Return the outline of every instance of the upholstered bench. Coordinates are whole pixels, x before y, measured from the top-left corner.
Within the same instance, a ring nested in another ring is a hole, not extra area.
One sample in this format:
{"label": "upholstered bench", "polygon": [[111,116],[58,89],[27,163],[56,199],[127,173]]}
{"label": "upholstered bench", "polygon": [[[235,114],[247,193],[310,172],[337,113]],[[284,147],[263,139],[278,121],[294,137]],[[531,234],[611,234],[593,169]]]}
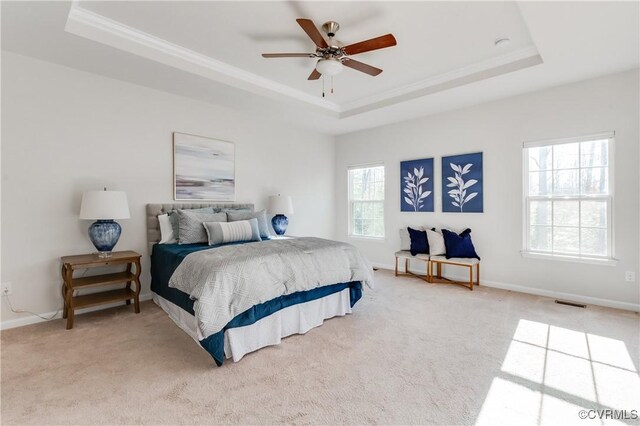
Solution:
{"label": "upholstered bench", "polygon": [[[415,256],[411,255],[411,252],[407,250],[401,250],[395,253],[395,276],[404,275],[412,275],[422,279],[429,282],[428,276],[429,272],[429,264],[430,256],[427,254],[416,254]],[[425,267],[428,274],[424,276],[411,272],[409,268],[409,260],[417,260],[425,262]],[[404,259],[404,274],[399,274],[398,267],[398,263],[399,259]]]}
{"label": "upholstered bench", "polygon": [[[475,258],[452,258],[448,259],[444,256],[431,256],[429,262],[427,282],[438,283],[445,283],[458,284],[467,287],[471,290],[473,290],[474,281],[473,276],[473,267],[476,266],[476,279],[475,284],[480,285],[479,275],[480,277],[480,261]],[[447,279],[442,276],[442,264],[464,267],[468,268],[469,272],[469,282],[464,282]],[[437,271],[434,277],[433,268],[435,264]]]}

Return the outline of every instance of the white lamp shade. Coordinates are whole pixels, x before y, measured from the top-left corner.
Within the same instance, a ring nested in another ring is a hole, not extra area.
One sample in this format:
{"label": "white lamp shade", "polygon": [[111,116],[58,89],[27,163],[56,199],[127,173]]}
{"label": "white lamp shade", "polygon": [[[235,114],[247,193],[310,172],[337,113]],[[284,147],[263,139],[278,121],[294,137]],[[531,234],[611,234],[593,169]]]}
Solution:
{"label": "white lamp shade", "polygon": [[289,215],[294,213],[293,209],[292,200],[290,196],[275,195],[269,197],[268,209],[269,213],[274,214],[278,214]]}
{"label": "white lamp shade", "polygon": [[316,70],[323,75],[333,76],[339,74],[343,69],[343,64],[339,60],[333,59],[320,59],[317,63]]}
{"label": "white lamp shade", "polygon": [[105,220],[126,219],[130,218],[130,214],[127,200],[126,193],[121,191],[103,191],[96,190],[92,191],[88,191],[83,194],[80,215],[80,219],[101,220]]}

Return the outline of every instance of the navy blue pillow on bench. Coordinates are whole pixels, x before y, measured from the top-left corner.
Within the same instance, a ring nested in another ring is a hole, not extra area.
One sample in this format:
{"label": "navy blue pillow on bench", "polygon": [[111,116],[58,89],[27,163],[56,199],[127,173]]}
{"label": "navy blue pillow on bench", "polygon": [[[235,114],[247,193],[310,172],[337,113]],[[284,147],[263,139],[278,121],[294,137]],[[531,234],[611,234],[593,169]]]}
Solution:
{"label": "navy blue pillow on bench", "polygon": [[408,230],[411,242],[410,249],[411,255],[414,256],[417,254],[429,254],[429,248],[427,236],[426,231],[420,230],[416,230],[409,227],[406,229]]}
{"label": "navy blue pillow on bench", "polygon": [[458,235],[454,232],[442,228],[442,236],[443,234],[446,249],[446,253],[445,255],[447,259],[456,258],[476,258],[480,261],[480,258],[476,252],[470,236],[471,230],[467,229]]}

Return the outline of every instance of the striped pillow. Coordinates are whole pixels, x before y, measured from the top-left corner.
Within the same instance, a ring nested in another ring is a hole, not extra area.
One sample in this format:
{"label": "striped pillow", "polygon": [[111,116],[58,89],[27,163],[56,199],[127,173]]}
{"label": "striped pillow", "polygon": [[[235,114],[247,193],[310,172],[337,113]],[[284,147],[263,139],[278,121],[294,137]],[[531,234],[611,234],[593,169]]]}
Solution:
{"label": "striped pillow", "polygon": [[261,241],[258,223],[257,219],[254,218],[249,220],[230,222],[204,222],[203,224],[208,236],[208,245],[216,245],[233,242],[254,241]]}

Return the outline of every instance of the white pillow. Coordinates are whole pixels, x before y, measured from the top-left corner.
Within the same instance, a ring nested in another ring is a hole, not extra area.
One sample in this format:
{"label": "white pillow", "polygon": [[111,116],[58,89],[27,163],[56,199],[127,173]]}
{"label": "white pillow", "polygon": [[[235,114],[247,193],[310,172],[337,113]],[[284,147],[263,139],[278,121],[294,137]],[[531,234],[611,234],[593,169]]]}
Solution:
{"label": "white pillow", "polygon": [[160,227],[161,239],[159,244],[173,244],[178,243],[174,235],[173,228],[170,221],[168,214],[163,214],[158,216],[159,223]]}
{"label": "white pillow", "polygon": [[426,232],[429,245],[429,255],[444,255],[446,252],[446,248],[443,235],[438,232],[427,229]]}
{"label": "white pillow", "polygon": [[[401,244],[400,250],[407,251],[411,250],[410,249],[411,242],[409,233],[407,228],[406,226],[401,228],[400,228],[399,232],[400,236]],[[415,227],[411,226],[412,229],[420,230],[424,230],[424,228],[419,226]]]}

